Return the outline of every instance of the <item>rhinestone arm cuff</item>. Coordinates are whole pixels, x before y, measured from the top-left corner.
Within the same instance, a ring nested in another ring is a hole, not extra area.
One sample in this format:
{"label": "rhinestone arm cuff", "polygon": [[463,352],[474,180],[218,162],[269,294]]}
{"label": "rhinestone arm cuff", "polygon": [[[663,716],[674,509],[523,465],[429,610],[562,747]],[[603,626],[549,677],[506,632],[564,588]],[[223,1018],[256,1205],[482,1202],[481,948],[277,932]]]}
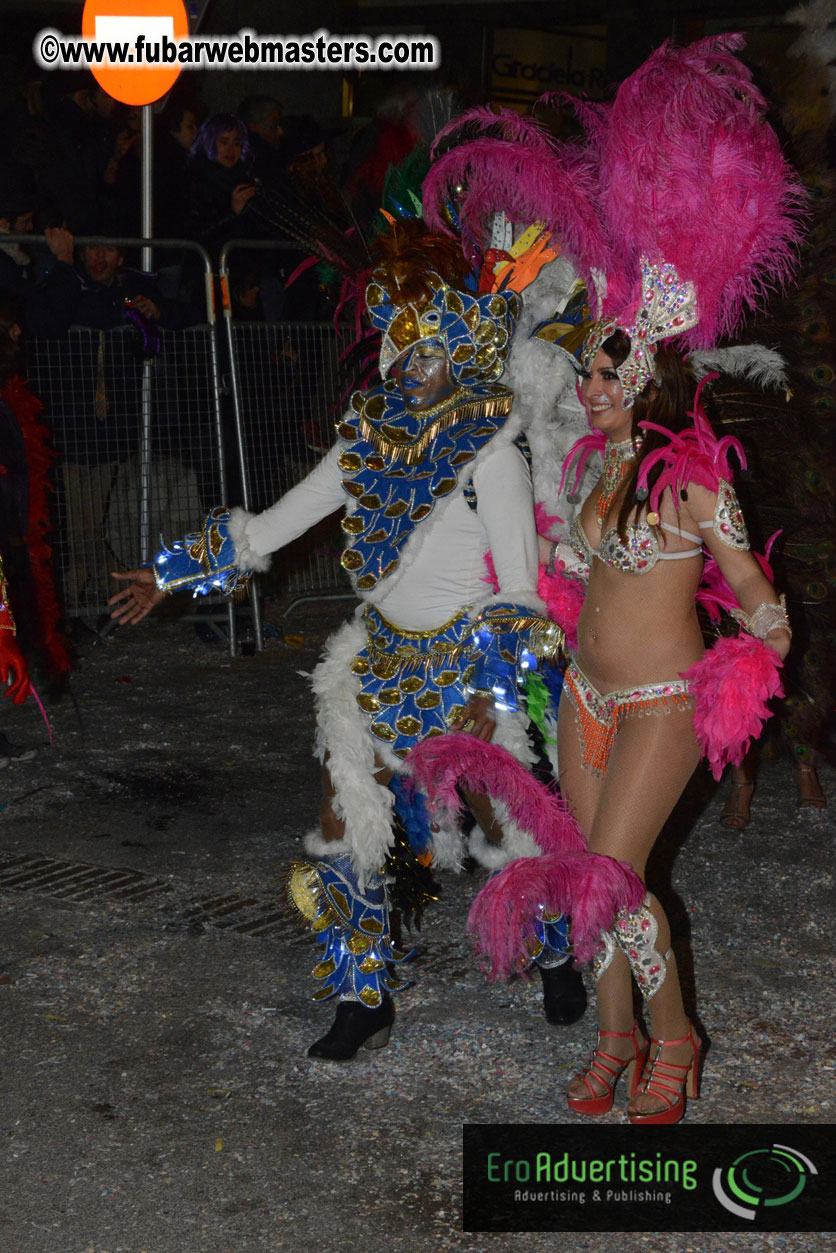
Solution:
{"label": "rhinestone arm cuff", "polygon": [[565,645],[564,633],[557,624],[517,605],[496,603],[485,610],[474,624],[470,657],[474,664],[465,689],[468,695],[491,694],[497,709],[515,711],[519,708],[519,687],[528,672],[537,670],[541,660],[554,658]]}
{"label": "rhinestone arm cuff", "polygon": [[791,639],[792,633],[786,609],[786,597],[782,594],[778,604],[771,602],[762,602],[750,615],[741,610],[731,610],[732,615],[746,633],[762,641],[773,631],[779,629],[785,630]]}
{"label": "rhinestone arm cuff", "polygon": [[157,588],[167,593],[187,589],[196,597],[218,590],[228,596],[248,584],[253,572],[238,567],[235,544],[230,534],[230,512],[224,507],[216,507],[207,515],[201,531],[189,534],[182,540],[162,549],[154,558],[153,569]]}

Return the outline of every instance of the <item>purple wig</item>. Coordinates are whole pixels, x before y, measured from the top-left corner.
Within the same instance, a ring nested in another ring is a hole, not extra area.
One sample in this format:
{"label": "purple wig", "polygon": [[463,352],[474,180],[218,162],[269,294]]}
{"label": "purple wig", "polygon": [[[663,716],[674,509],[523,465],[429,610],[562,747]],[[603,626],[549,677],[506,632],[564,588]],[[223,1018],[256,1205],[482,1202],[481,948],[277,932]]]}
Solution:
{"label": "purple wig", "polygon": [[228,132],[234,132],[241,141],[242,147],[240,161],[249,173],[253,160],[253,154],[249,141],[247,127],[241,118],[231,113],[219,113],[211,116],[202,124],[190,151],[190,159],[194,159],[199,153],[211,161],[217,160],[217,152],[218,140],[221,135]]}

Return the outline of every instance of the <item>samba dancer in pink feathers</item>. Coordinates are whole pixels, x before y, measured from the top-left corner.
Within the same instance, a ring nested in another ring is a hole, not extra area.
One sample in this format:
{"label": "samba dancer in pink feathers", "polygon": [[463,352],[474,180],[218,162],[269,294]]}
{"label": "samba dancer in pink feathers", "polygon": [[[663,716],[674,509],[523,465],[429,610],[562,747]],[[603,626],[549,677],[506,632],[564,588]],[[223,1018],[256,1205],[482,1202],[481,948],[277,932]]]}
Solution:
{"label": "samba dancer in pink feathers", "polygon": [[[683,354],[709,347],[738,328],[746,306],[756,307],[770,288],[785,283],[792,270],[804,195],[764,117],[765,102],[735,55],[743,37],[726,34],[681,50],[666,44],[620,87],[612,104],[577,106],[598,159],[601,214],[616,262],[599,285],[597,315],[579,354],[583,373],[580,390],[591,427],[601,438],[605,471],[574,522],[568,558],[576,570],[589,569],[588,587],[559,712],[558,749],[561,788],[594,852],[628,862],[642,877],[648,855],[704,750],[716,774],[767,712],[766,699],[780,691],[778,672],[791,641],[783,604],[752,553],[733,488],[729,455],[737,442],[713,436]],[[683,1117],[686,1095],[698,1096],[700,1043],[684,1011],[667,918],[657,899],[648,893],[640,909],[621,909],[594,962],[601,1028],[592,1062],[568,1087],[569,1106],[582,1115],[608,1111],[617,1079],[626,1069],[630,1083],[628,1115],[634,1123],[671,1123]],[[731,610],[746,634],[705,651],[694,603],[703,569],[703,547],[716,562]],[[633,1018],[633,979],[647,1002],[652,1038],[648,1043]],[[730,666],[721,646],[733,650]]]}
{"label": "samba dancer in pink feathers", "polygon": [[[596,348],[594,334],[588,342],[581,392],[592,429],[606,436],[604,473],[583,506],[571,536],[573,568],[590,570],[587,594],[578,624],[578,645],[567,672],[557,727],[561,788],[593,852],[628,862],[642,878],[649,852],[697,764],[701,751],[694,726],[694,696],[684,675],[705,652],[694,599],[702,572],[702,544],[713,556],[745,613],[767,616],[766,644],[783,659],[791,641],[777,596],[750,551],[731,485],[720,477],[711,489],[708,455],[693,477],[657,492],[667,462],[651,454],[669,446],[669,436],[689,424],[694,389],[681,358],[672,348],[659,347],[653,362],[655,374],[632,403],[621,380],[631,344],[623,329],[616,329]],[[576,1113],[599,1114],[611,1108],[617,1076],[626,1068],[630,1085],[629,1118],[634,1122],[674,1122],[683,1116],[686,1093],[698,1096],[699,1042],[685,1015],[667,919],[657,898],[649,893],[638,911],[622,911],[594,962],[600,1024],[597,1049],[587,1070],[568,1084],[569,1105]],[[633,976],[648,1002],[652,1039],[650,1046],[633,1020]]]}

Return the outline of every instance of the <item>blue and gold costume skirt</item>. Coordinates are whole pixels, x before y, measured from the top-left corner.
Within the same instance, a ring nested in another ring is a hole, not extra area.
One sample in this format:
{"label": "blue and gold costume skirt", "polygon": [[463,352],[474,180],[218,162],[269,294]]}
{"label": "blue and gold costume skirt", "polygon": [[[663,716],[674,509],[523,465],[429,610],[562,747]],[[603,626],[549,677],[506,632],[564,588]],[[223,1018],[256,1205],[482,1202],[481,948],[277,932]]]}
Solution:
{"label": "blue and gold costume skirt", "polygon": [[371,735],[402,759],[420,741],[430,736],[443,734],[460,713],[467,699],[464,689],[472,671],[473,623],[466,609],[434,631],[406,631],[389,622],[372,606],[367,606],[363,614],[368,633],[368,643],[354,658],[350,667],[361,685],[356,700],[361,711],[368,717]]}

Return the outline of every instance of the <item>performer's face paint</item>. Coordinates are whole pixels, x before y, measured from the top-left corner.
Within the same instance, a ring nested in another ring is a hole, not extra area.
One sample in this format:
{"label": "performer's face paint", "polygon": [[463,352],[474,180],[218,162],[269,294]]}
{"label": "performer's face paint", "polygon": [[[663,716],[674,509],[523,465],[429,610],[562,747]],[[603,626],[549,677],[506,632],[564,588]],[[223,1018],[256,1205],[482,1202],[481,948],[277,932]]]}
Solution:
{"label": "performer's face paint", "polygon": [[590,424],[594,429],[604,432],[615,442],[621,442],[632,437],[632,409],[624,409],[622,385],[613,361],[603,350],[599,349],[590,367],[589,373],[583,375],[580,390]]}
{"label": "performer's face paint", "polygon": [[392,366],[391,374],[400,387],[405,407],[408,411],[418,413],[430,408],[448,398],[457,388],[451,374],[448,360],[441,343],[421,342],[406,353]]}

